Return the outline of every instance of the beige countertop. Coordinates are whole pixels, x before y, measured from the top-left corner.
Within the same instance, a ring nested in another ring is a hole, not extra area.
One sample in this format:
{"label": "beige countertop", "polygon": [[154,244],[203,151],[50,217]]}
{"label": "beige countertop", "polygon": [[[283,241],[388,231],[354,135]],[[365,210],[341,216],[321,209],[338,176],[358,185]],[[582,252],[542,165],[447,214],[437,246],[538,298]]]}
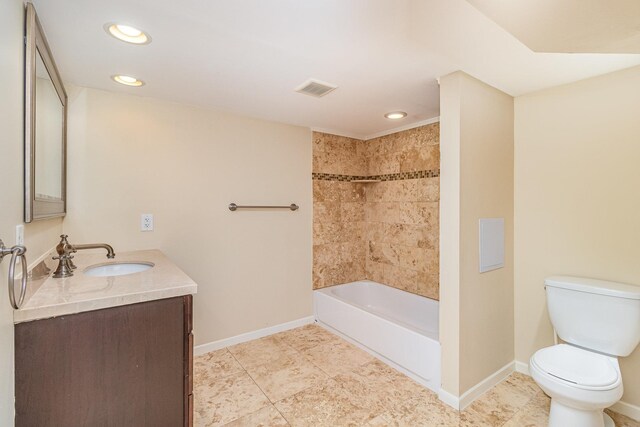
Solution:
{"label": "beige countertop", "polygon": [[[108,260],[103,251],[93,253],[78,253],[73,260],[77,267],[72,277],[56,279],[50,276],[41,283],[19,310],[14,310],[14,323],[22,322],[107,308],[197,293],[197,284],[159,250],[147,250],[121,253],[117,253],[114,259]],[[130,262],[152,262],[155,266],[145,271],[119,276],[97,277],[88,276],[82,272],[91,265],[125,261]],[[55,263],[47,262],[48,266],[55,268]]]}

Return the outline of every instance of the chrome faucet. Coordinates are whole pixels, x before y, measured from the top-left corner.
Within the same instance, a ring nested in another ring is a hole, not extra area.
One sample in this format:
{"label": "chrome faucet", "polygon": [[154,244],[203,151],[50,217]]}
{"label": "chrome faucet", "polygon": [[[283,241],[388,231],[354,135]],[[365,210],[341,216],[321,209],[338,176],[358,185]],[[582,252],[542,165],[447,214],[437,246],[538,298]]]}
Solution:
{"label": "chrome faucet", "polygon": [[73,245],[68,242],[68,235],[60,235],[61,239],[59,243],[56,247],[57,257],[52,258],[59,260],[58,266],[53,275],[54,278],[61,278],[73,276],[73,270],[77,268],[72,261],[73,257],[73,254],[80,250],[104,248],[107,252],[107,258],[111,259],[115,257],[115,253],[112,246],[104,243],[86,244]]}

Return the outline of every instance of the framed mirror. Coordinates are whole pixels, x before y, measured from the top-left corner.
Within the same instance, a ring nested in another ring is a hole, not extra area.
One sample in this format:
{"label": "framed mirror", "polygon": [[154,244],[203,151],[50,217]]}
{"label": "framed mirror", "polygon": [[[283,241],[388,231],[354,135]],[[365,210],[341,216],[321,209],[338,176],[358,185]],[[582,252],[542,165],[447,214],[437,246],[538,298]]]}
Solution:
{"label": "framed mirror", "polygon": [[31,3],[26,4],[25,88],[25,222],[55,217],[64,216],[66,212],[66,137],[67,95],[34,7]]}

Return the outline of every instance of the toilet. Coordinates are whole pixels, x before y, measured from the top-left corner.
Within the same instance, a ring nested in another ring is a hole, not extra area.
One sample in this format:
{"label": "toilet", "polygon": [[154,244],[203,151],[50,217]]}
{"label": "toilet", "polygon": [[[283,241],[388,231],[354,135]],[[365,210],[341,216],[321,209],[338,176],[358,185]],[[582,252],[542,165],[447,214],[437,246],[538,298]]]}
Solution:
{"label": "toilet", "polygon": [[555,276],[544,280],[548,309],[551,321],[558,336],[564,343],[540,349],[531,357],[529,369],[533,378],[543,390],[552,399],[549,420],[549,427],[614,427],[614,421],[602,411],[617,402],[623,395],[623,383],[617,357],[628,356],[640,342],[640,286],[592,279],[566,276]]}

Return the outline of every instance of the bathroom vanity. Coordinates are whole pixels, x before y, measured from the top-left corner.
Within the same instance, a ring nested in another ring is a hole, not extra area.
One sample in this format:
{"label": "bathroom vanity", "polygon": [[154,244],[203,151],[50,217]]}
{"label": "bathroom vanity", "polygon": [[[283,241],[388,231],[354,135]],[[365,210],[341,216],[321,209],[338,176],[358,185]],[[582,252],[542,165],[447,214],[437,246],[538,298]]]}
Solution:
{"label": "bathroom vanity", "polygon": [[[73,276],[62,279],[46,278],[21,309],[15,312],[16,382],[16,426],[192,426],[193,401],[192,390],[193,342],[192,325],[192,296],[196,291],[196,284],[159,251],[139,251],[116,255],[116,262],[145,263],[154,265],[144,271],[116,276],[99,274],[116,274],[103,268],[90,270],[90,266],[105,263],[104,254],[82,254],[75,258],[77,268]],[[99,275],[90,277],[91,270]]]}

